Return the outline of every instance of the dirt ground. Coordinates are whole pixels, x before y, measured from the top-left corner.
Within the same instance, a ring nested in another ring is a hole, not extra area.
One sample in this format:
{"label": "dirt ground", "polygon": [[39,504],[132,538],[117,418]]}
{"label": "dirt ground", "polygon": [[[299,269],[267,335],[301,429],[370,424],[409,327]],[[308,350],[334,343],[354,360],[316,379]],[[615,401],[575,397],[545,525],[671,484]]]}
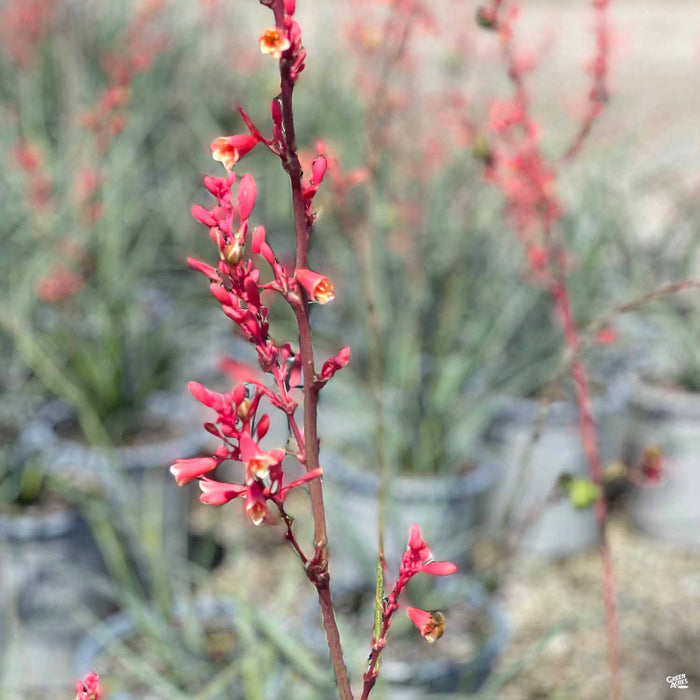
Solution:
{"label": "dirt ground", "polygon": [[[511,573],[504,594],[512,628],[511,641],[498,669],[502,674],[523,663],[523,668],[497,695],[504,700],[534,700],[538,698],[589,700],[607,698],[606,646],[599,556],[594,552],[557,562],[519,561]],[[610,539],[617,582],[623,697],[636,700],[658,700],[675,697],[676,690],[670,689],[665,677],[686,672],[689,682],[689,697],[700,697],[700,618],[697,613],[700,602],[700,551],[689,551],[653,539],[633,529],[623,518],[611,522]]]}

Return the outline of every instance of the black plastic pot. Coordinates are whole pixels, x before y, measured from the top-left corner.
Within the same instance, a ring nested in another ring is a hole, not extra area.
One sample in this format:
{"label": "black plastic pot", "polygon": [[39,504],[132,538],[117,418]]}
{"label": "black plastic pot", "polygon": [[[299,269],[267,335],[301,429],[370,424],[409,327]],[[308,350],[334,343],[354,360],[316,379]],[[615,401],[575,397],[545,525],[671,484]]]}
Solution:
{"label": "black plastic pot", "polygon": [[168,431],[167,437],[126,446],[96,447],[60,435],[59,427],[73,419],[73,413],[69,406],[58,401],[46,404],[22,433],[20,444],[25,454],[38,454],[50,471],[69,479],[97,481],[101,486],[116,515],[115,525],[127,525],[135,531],[150,518],[159,517],[164,551],[168,557],[175,560],[184,558],[186,551],[187,508],[188,498],[186,491],[177,487],[168,469],[175,459],[197,456],[206,450],[208,435],[201,427],[202,421],[196,411],[196,403],[184,397],[164,393],[154,395],[150,400],[147,412],[161,421]]}
{"label": "black plastic pot", "polygon": [[[574,401],[556,401],[550,405],[546,422],[532,452],[527,470],[523,474],[522,465],[523,456],[532,438],[534,422],[540,410],[538,401],[527,399],[504,399],[502,407],[487,433],[488,447],[503,466],[501,477],[492,493],[489,521],[490,530],[498,532],[503,526],[506,514],[510,514],[509,529],[523,533],[520,543],[524,551],[541,557],[560,557],[572,555],[597,546],[598,532],[593,509],[575,509],[567,499],[546,503],[560,475],[565,473],[584,478],[588,476],[587,460],[581,442],[578,419],[578,407]],[[593,414],[598,430],[600,454],[604,464],[620,459],[623,447],[630,382],[625,377],[610,384],[609,389],[593,398]]]}
{"label": "black plastic pot", "polygon": [[[468,567],[477,532],[485,520],[488,494],[497,476],[497,469],[493,463],[482,462],[470,472],[460,475],[392,476],[387,495],[385,545],[387,556],[398,556],[405,550],[411,526],[418,523],[425,539],[439,558],[452,561],[461,567]],[[324,455],[324,484],[332,577],[345,585],[359,584],[373,575],[376,566],[377,538],[377,492],[380,480],[376,473],[360,470],[341,457]]]}
{"label": "black plastic pot", "polygon": [[105,600],[98,589],[97,580],[102,571],[102,562],[87,525],[72,507],[57,504],[50,509],[32,506],[12,514],[0,514],[0,649],[7,660],[3,689],[13,697],[25,697],[35,691],[42,697],[52,697],[62,687],[72,687],[68,666],[71,650],[84,631],[74,615],[79,609],[97,615],[105,613]]}

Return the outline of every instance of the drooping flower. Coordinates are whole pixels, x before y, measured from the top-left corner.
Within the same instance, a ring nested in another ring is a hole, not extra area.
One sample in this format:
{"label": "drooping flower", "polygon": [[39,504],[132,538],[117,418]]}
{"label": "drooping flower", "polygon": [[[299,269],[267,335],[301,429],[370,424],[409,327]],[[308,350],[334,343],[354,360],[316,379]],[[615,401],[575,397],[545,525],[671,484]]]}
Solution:
{"label": "drooping flower", "polygon": [[295,276],[297,280],[313,300],[321,304],[325,304],[333,300],[335,296],[334,288],[332,283],[326,276],[308,269],[296,269]]}
{"label": "drooping flower", "polygon": [[433,611],[431,612],[416,608],[408,607],[407,612],[408,616],[419,630],[421,634],[429,643],[433,643],[443,635],[445,630],[445,616],[440,611]]}
{"label": "drooping flower", "polygon": [[264,30],[259,39],[260,50],[264,54],[268,54],[277,59],[281,58],[283,52],[290,48],[291,42],[283,30],[277,27],[272,27]]}

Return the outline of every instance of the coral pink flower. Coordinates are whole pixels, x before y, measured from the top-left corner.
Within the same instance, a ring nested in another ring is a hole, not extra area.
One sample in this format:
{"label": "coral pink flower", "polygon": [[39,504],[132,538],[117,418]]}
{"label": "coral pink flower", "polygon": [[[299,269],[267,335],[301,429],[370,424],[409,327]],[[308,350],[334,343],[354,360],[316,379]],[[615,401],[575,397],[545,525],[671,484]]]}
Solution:
{"label": "coral pink flower", "polygon": [[264,30],[259,39],[260,50],[264,54],[268,54],[279,60],[283,52],[290,48],[291,42],[282,29],[275,27]]}
{"label": "coral pink flower", "polygon": [[350,358],[350,348],[346,346],[335,356],[330,358],[324,363],[320,376],[321,380],[325,382],[332,378],[338,370],[346,366]]}
{"label": "coral pink flower", "polygon": [[199,485],[201,490],[200,501],[206,504],[219,506],[223,505],[245,493],[247,489],[245,486],[238,484],[219,482],[204,477],[199,480]]}
{"label": "coral pink flower", "polygon": [[235,135],[226,137],[218,137],[210,146],[213,159],[223,164],[227,171],[231,171],[237,162],[254,148],[258,144],[258,139],[251,135]]}
{"label": "coral pink flower", "polygon": [[76,682],[76,690],[77,694],[75,700],[99,700],[101,693],[99,685],[99,677],[95,672],[91,672],[82,679],[84,680]]}
{"label": "coral pink flower", "polygon": [[313,300],[324,305],[335,298],[335,294],[333,285],[327,277],[319,273],[306,269],[296,269],[295,276],[300,285],[302,286]]}
{"label": "coral pink flower", "polygon": [[407,607],[407,613],[409,617],[419,630],[421,634],[428,642],[433,643],[443,635],[445,628],[445,616],[439,611],[429,612],[417,608]]}
{"label": "coral pink flower", "polygon": [[181,459],[177,459],[170,469],[171,474],[175,477],[176,482],[178,486],[182,486],[203,475],[214,469],[218,464],[217,460],[211,457],[197,457],[199,458]]}
{"label": "coral pink flower", "polygon": [[279,450],[274,450],[269,453],[261,449],[257,443],[256,444],[248,433],[242,433],[239,440],[241,457],[242,461],[246,463],[246,480],[249,484],[253,479],[265,479],[270,473],[270,469],[274,466],[280,463],[285,454]]}
{"label": "coral pink flower", "polygon": [[245,496],[245,509],[246,513],[254,525],[259,526],[265,519],[269,513],[262,487],[256,481],[248,486]]}

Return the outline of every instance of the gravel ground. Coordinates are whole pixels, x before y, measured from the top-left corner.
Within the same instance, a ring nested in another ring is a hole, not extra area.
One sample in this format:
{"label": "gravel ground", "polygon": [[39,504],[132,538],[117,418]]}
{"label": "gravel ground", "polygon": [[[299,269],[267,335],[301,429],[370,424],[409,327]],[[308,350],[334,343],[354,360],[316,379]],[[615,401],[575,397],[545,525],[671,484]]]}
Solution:
{"label": "gravel ground", "polygon": [[[524,664],[523,669],[497,695],[504,700],[546,698],[592,700],[607,697],[606,649],[599,559],[595,551],[558,562],[518,561],[510,574],[504,592],[513,630],[510,644],[498,670],[505,673],[515,665]],[[667,676],[687,673],[690,697],[700,697],[700,551],[687,551],[650,538],[634,530],[622,519],[612,521],[610,533],[618,591],[619,619],[621,637],[623,697],[636,700],[654,700],[677,697],[665,680]]]}

